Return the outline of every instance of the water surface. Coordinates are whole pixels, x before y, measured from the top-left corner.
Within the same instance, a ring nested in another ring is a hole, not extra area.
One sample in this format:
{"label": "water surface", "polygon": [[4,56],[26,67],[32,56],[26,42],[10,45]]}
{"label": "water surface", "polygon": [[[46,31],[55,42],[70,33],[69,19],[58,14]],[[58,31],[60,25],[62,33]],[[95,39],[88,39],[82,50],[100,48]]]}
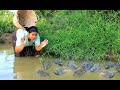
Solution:
{"label": "water surface", "polygon": [[[92,72],[88,71],[84,74],[80,76],[76,77],[73,76],[75,70],[69,69],[68,70],[66,74],[62,75],[56,75],[52,72],[54,72],[56,68],[61,67],[55,64],[54,63],[54,62],[56,58],[54,57],[46,57],[45,60],[49,60],[52,63],[50,68],[48,70],[44,70],[42,63],[40,62],[41,58],[44,58],[42,57],[38,58],[32,57],[15,57],[11,45],[1,45],[0,48],[0,80],[120,80],[120,73],[116,72],[114,77],[112,78],[106,78],[101,76],[100,74],[102,70],[105,70],[105,68],[104,68],[106,63],[99,63],[102,65],[102,69],[100,71],[96,72]],[[42,70],[50,74],[50,77],[46,78],[40,76],[36,73],[37,71],[38,70]],[[77,62],[79,61],[76,62],[80,70],[81,66],[81,62]],[[66,67],[67,63],[64,59],[64,67],[68,68]],[[115,67],[110,69],[108,70],[110,71],[115,71]]]}

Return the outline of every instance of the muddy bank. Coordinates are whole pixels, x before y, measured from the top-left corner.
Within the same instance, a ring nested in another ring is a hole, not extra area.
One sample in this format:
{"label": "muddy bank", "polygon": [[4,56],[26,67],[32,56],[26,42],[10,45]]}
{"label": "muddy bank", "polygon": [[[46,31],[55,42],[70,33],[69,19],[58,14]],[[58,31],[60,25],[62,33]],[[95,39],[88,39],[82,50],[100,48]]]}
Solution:
{"label": "muddy bank", "polygon": [[4,33],[0,38],[0,43],[5,44],[11,44],[12,42],[12,33]]}

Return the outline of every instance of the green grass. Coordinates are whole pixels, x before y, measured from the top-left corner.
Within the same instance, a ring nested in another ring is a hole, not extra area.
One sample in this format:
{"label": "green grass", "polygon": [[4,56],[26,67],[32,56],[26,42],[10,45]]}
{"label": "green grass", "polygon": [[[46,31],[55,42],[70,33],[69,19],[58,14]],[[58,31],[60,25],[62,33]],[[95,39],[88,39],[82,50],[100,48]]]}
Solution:
{"label": "green grass", "polygon": [[14,31],[15,28],[12,21],[13,16],[14,15],[6,10],[2,10],[1,12],[0,10],[0,19],[1,17],[0,24],[0,28],[1,26],[0,31],[0,35],[1,35],[5,32],[10,32]]}
{"label": "green grass", "polygon": [[[50,54],[54,55],[59,56],[67,60],[71,58],[71,59],[76,60],[83,60],[90,59],[88,60],[100,61],[105,59],[103,57],[107,55],[108,56],[116,58],[120,58],[120,19],[119,14],[120,16],[120,12],[118,9],[117,11],[111,10],[35,10],[38,15],[39,15],[40,19],[37,24],[38,29],[39,27],[39,32],[41,37],[41,41],[45,40],[43,39],[48,39],[49,41],[49,43],[41,52],[42,55]],[[0,24],[0,35],[5,32],[12,31],[14,30],[14,26],[12,22],[13,14],[9,13],[7,10],[4,10],[0,11],[0,19],[1,17]]]}
{"label": "green grass", "polygon": [[7,10],[1,10],[0,12],[0,43],[4,43],[3,39],[1,37],[3,34],[4,33],[10,33],[14,31],[15,29],[15,28],[12,21],[13,20],[12,17],[13,19],[13,14],[11,13]]}
{"label": "green grass", "polygon": [[102,57],[107,54],[114,56],[119,56],[120,48],[120,37],[119,24],[117,19],[113,21],[114,20],[109,20],[105,18],[104,18],[107,14],[104,12],[93,11],[85,10],[72,10],[74,11],[66,10],[60,11],[50,19],[48,20],[44,18],[42,18],[40,22],[38,22],[39,31],[42,39],[48,39],[49,41],[49,43],[45,49],[47,52],[52,53],[56,55],[58,55],[66,59],[70,59],[71,58],[75,60],[82,60],[86,59],[93,60],[101,60]]}

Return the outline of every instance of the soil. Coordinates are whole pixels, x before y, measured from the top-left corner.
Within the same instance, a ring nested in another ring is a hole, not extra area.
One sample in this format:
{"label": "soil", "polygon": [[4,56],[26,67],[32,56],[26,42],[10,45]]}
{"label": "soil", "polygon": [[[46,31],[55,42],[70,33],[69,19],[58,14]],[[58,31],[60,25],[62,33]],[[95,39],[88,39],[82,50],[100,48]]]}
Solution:
{"label": "soil", "polygon": [[13,43],[12,42],[12,33],[4,33],[0,38],[2,42],[2,43],[7,44]]}

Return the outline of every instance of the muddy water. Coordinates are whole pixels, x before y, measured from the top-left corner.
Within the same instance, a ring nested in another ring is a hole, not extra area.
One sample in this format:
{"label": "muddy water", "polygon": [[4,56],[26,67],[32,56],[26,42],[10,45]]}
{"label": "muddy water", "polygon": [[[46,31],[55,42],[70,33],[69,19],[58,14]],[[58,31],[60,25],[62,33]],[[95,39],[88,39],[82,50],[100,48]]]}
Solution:
{"label": "muddy water", "polygon": [[[3,45],[1,46],[0,47],[0,80],[120,80],[120,73],[116,72],[114,77],[112,78],[107,78],[103,77],[100,75],[101,71],[105,69],[104,67],[105,67],[106,62],[102,63],[101,62],[102,68],[100,71],[96,72],[92,72],[88,71],[84,74],[80,76],[76,77],[73,76],[74,72],[74,70],[70,69],[68,69],[67,73],[63,75],[56,75],[53,73],[56,68],[61,67],[53,63],[55,59],[54,57],[46,58],[45,59],[45,60],[49,60],[52,63],[50,68],[48,70],[44,70],[42,63],[40,61],[42,57],[41,58],[29,57],[16,57],[16,59],[13,53],[12,48],[10,45]],[[36,70],[42,70],[48,73],[49,73],[50,77],[47,77],[47,78],[39,76],[36,72],[38,71]],[[81,64],[80,62],[76,62],[79,67],[80,68],[81,68]],[[109,71],[114,71],[115,69],[116,68],[113,68],[109,69]],[[67,62],[65,61],[64,61],[64,67],[68,67],[66,66]]]}

